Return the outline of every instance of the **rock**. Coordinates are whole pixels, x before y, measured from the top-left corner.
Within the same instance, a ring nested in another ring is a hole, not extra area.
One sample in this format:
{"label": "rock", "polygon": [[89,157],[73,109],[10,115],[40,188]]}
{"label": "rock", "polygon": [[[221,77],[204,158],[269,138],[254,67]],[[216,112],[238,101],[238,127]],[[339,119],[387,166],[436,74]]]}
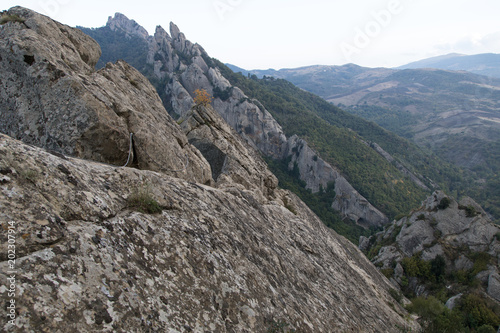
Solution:
{"label": "rock", "polygon": [[395,268],[394,271],[394,276],[399,284],[401,283],[401,278],[403,277],[404,271],[404,270],[401,264],[399,263],[397,263]]}
{"label": "rock", "polygon": [[463,294],[461,293],[459,294],[454,296],[447,300],[447,303],[446,301],[445,305],[449,310],[453,310],[457,304],[458,300],[459,301]]}
{"label": "rock", "polygon": [[319,157],[319,154],[310,148],[306,141],[295,135],[288,139],[284,153],[284,158],[291,158],[289,166],[290,171],[296,164],[299,170],[301,179],[306,182],[306,188],[315,193],[319,192],[321,188],[325,189],[333,184],[335,192],[335,197],[331,207],[338,211],[344,216],[348,217],[352,220],[365,227],[379,227],[389,222],[386,216],[374,207],[350,185],[346,179],[336,170],[329,164]]}
{"label": "rock", "polygon": [[360,236],[358,248],[362,251],[364,252],[368,250],[370,246],[370,238],[364,236]]}
{"label": "rock", "polygon": [[[16,7],[8,12],[26,19],[27,24],[6,24],[0,31],[0,69],[5,80],[0,89],[0,108],[4,110],[0,131],[18,139],[68,155],[116,165],[126,165],[146,169],[164,172],[208,184],[211,182],[210,167],[198,151],[189,145],[186,137],[168,114],[154,88],[139,72],[124,62],[110,63],[96,73],[92,70],[101,52],[96,42],[78,30],[57,23],[46,17],[23,8]],[[34,58],[34,63],[25,63],[27,54]],[[131,150],[130,137],[133,132]]]}
{"label": "rock", "polygon": [[[167,83],[161,88],[166,94],[165,100],[172,114],[185,118],[194,104],[193,99],[195,89],[203,89],[214,96],[213,107],[228,124],[252,147],[266,156],[280,160],[292,157],[291,167],[297,161],[301,178],[315,194],[322,186],[325,190],[329,182],[339,183],[336,187],[337,199],[332,203],[332,207],[364,227],[380,226],[390,221],[355,190],[339,172],[321,158],[319,154],[310,149],[305,141],[295,136],[287,138],[281,127],[260,102],[249,98],[237,87],[233,87],[216,66],[210,63],[210,57],[200,45],[189,42],[177,26],[171,22],[170,27],[170,36],[162,27],[157,27],[154,37],[143,37],[149,46],[148,61],[154,68],[154,78]],[[121,23],[107,26],[112,29],[116,26],[131,27],[129,33],[136,35],[135,22],[124,23],[122,15],[118,15],[116,20]]]}
{"label": "rock", "polygon": [[[437,191],[423,201],[420,208],[412,211],[410,215],[398,221],[394,221],[382,231],[373,236],[372,247],[383,244],[379,252],[371,261],[383,268],[390,268],[399,265],[403,259],[417,255],[420,260],[431,261],[440,256],[444,259],[445,267],[445,272],[463,271],[469,274],[476,268],[473,261],[479,253],[480,257],[492,256],[484,270],[476,273],[475,278],[482,283],[482,286],[489,285],[483,291],[498,301],[497,291],[499,283],[498,259],[500,255],[500,246],[496,237],[499,227],[490,220],[482,208],[470,198],[464,198],[458,203],[452,198],[447,196],[441,191]],[[417,279],[413,279],[410,288],[417,294],[427,293]],[[401,282],[398,278],[402,273],[395,270],[394,277],[396,281]]]}
{"label": "rock", "polygon": [[[289,329],[302,332],[397,332],[399,327],[420,328],[414,321],[405,321],[406,311],[398,304],[393,304],[389,291],[392,286],[353,244],[329,229],[292,193],[277,188],[277,182],[257,153],[239,139],[211,108],[196,108],[184,121],[185,134],[163,108],[156,92],[140,74],[124,62],[109,65],[95,73],[85,61],[67,68],[60,62],[60,41],[47,39],[52,28],[73,31],[28,10],[17,8],[16,12],[47,30],[43,36],[18,23],[11,22],[0,28],[1,77],[11,79],[1,87],[2,119],[7,115],[17,118],[17,124],[10,119],[6,128],[29,145],[0,133],[0,172],[11,180],[0,183],[1,230],[15,228],[16,244],[15,268],[8,261],[8,232],[0,233],[0,279],[16,274],[16,317],[14,323],[3,322],[2,330],[18,332],[72,331],[80,332],[141,331],[162,331],[264,332],[283,322]],[[128,156],[130,132],[134,133],[132,168],[111,165]],[[17,42],[32,46],[35,63],[25,64]],[[43,60],[44,47],[55,48],[51,60]],[[1,298],[5,305],[11,298],[3,287]],[[196,53],[195,45],[184,42],[185,49]],[[183,42],[183,36],[174,30],[176,43]],[[0,315],[7,318],[8,308],[0,307]],[[36,89],[33,93],[23,85],[30,82]],[[13,42],[12,50],[4,46]]]}
{"label": "rock", "polygon": [[497,270],[496,272],[494,272],[489,275],[487,292],[489,296],[500,302],[500,276]]}
{"label": "rock", "polygon": [[[397,304],[391,305],[390,284],[351,243],[330,230],[294,195],[288,194],[289,204],[295,208],[295,214],[277,202],[259,203],[256,192],[234,189],[216,189],[151,171],[116,167],[69,157],[63,159],[35,147],[26,145],[0,134],[0,162],[17,170],[33,170],[40,175],[37,182],[27,184],[17,177],[10,183],[0,185],[0,205],[4,207],[0,221],[4,228],[9,221],[14,221],[17,234],[17,290],[16,306],[18,310],[14,331],[73,331],[84,332],[133,331],[185,331],[188,326],[194,331],[212,330],[220,332],[267,331],[274,322],[285,322],[290,329],[303,332],[342,332],[346,331],[397,332],[397,326],[419,328],[403,319],[406,312]],[[162,214],[144,214],[128,208],[126,197],[150,183],[150,194],[163,208]],[[6,280],[7,260],[0,263],[0,277]],[[1,244],[7,244],[6,233],[1,233]],[[1,307],[0,314],[6,317],[6,307]],[[71,174],[78,186],[67,180]]]}
{"label": "rock", "polygon": [[396,247],[392,246],[385,246],[380,249],[380,250],[377,256],[373,258],[372,262],[377,265],[378,265],[382,264],[381,268],[389,268],[393,267],[393,263],[400,262],[403,257]]}
{"label": "rock", "polygon": [[425,261],[430,261],[434,259],[438,256],[444,256],[445,254],[443,248],[440,244],[436,244],[423,250],[421,255],[421,259]]}
{"label": "rock", "polygon": [[331,207],[336,209],[344,216],[348,217],[360,225],[366,227],[376,227],[381,226],[389,222],[388,218],[371,204],[352,187],[344,177],[338,177],[335,182],[335,191],[336,195]]}
{"label": "rock", "polygon": [[17,15],[25,20],[23,24],[14,22],[6,24],[2,30],[0,37],[3,39],[10,39],[13,47],[11,51],[19,58],[31,66],[40,62],[46,61],[54,64],[60,60],[62,66],[70,68],[74,70],[81,70],[87,72],[92,72],[101,55],[101,51],[99,45],[94,40],[77,29],[73,29],[54,21],[47,17],[22,7],[13,7],[6,12],[7,15]]}
{"label": "rock", "polygon": [[472,269],[474,265],[474,263],[464,255],[460,255],[458,259],[454,262],[455,268],[457,270],[462,270],[466,271]]}
{"label": "rock", "polygon": [[181,127],[186,134],[190,143],[196,147],[210,164],[213,178],[218,188],[233,187],[237,184],[243,189],[261,193],[262,196],[271,199],[276,197],[275,191],[278,185],[278,180],[268,169],[266,164],[258,154],[221,118],[211,106],[198,105],[192,108],[185,118],[180,118]]}
{"label": "rock", "polygon": [[428,221],[411,219],[408,225],[404,224],[399,234],[396,238],[397,243],[400,247],[405,256],[411,257],[414,254],[423,250],[426,245],[430,245],[435,240],[434,235],[433,229]]}

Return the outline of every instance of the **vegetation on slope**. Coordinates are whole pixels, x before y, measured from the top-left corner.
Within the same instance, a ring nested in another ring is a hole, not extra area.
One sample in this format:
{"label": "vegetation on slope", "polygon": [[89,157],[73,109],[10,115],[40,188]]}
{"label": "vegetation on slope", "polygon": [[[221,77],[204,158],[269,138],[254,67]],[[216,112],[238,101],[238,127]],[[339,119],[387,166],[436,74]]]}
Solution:
{"label": "vegetation on slope", "polygon": [[[374,124],[352,115],[326,102],[313,94],[303,91],[287,81],[283,80],[248,78],[233,72],[227,67],[215,59],[205,59],[212,66],[217,66],[225,77],[235,86],[240,87],[249,97],[259,100],[272,114],[283,127],[287,135],[297,134],[307,140],[311,146],[321,154],[322,158],[339,169],[351,184],[376,207],[392,218],[419,205],[427,193],[401,174],[394,165],[390,164],[381,156],[368,146],[365,141],[376,142],[411,170],[424,175],[423,180],[432,179],[446,189],[451,188],[444,180],[449,172],[427,155],[405,141]],[[151,66],[146,63],[147,47],[146,42],[140,38],[127,36],[122,32],[113,32],[107,26],[96,29],[80,28],[99,42],[102,50],[102,56],[98,66],[104,66],[105,62],[123,59],[141,71],[155,86],[165,103],[168,99],[164,95],[164,82],[159,82],[152,72]],[[296,185],[296,191],[311,207],[321,207],[321,195],[304,194],[308,191],[300,191]],[[347,231],[339,231],[353,240],[361,232],[352,228]],[[341,222],[326,222],[336,220],[331,218],[324,218],[326,224],[338,226],[334,229],[340,230]],[[280,178],[282,185],[287,183],[283,171]],[[314,210],[319,215],[326,215],[319,209]],[[274,173],[280,173],[277,168],[273,168]],[[166,103],[167,111],[170,106]]]}
{"label": "vegetation on slope", "polygon": [[297,134],[305,138],[321,155],[327,161],[338,168],[362,195],[391,217],[410,210],[419,205],[425,193],[406,178],[402,178],[392,165],[389,165],[362,141],[375,142],[413,172],[422,176],[421,179],[432,189],[431,179],[447,192],[459,195],[464,190],[461,186],[465,181],[461,171],[456,167],[444,162],[430,153],[424,151],[408,141],[382,128],[374,123],[353,115],[334,106],[315,95],[302,90],[285,80],[269,78],[258,79],[255,75],[249,78],[233,72],[220,63],[216,63],[224,76],[230,80],[232,84],[241,88],[247,95],[259,100],[273,115],[283,127],[287,135]]}
{"label": "vegetation on slope", "polygon": [[310,189],[306,189],[306,183],[300,179],[300,175],[297,164],[292,170],[287,169],[291,159],[286,159],[282,161],[274,160],[271,158],[265,158],[271,171],[278,177],[279,181],[280,187],[287,189],[298,195],[306,204],[326,225],[345,237],[355,244],[358,244],[360,236],[369,236],[376,230],[367,230],[348,219],[343,219],[338,212],[331,207],[336,194],[334,190],[334,183],[329,183],[326,189],[320,188],[319,192],[313,194]]}

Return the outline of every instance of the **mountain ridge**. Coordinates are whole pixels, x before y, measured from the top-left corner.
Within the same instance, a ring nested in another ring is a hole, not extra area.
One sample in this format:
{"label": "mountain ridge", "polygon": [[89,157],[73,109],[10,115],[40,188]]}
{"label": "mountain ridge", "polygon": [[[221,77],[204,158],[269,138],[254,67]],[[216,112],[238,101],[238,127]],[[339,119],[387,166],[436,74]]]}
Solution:
{"label": "mountain ridge", "polygon": [[[11,291],[4,287],[0,295],[5,304],[0,313],[10,320],[2,323],[2,329],[15,332],[62,331],[95,332],[124,331],[173,331],[262,332],[284,328],[304,332],[398,332],[401,327],[415,330],[419,327],[390,295],[390,284],[353,244],[326,227],[296,195],[277,187],[277,182],[257,153],[225,124],[210,106],[194,105],[184,112],[181,126],[168,115],[151,83],[135,69],[123,61],[108,64],[97,72],[93,67],[100,51],[97,43],[79,30],[60,24],[45,16],[21,7],[15,7],[1,14],[7,22],[0,27],[0,72],[10,77],[0,87],[1,100],[11,103],[0,110],[14,120],[0,137],[0,222],[3,230],[15,230],[15,263],[8,254],[13,232],[0,233],[1,245],[0,277],[11,282]],[[33,84],[42,94],[29,94]],[[57,138],[74,122],[70,132]],[[133,164],[125,163],[128,154]]]}
{"label": "mountain ridge", "polygon": [[[446,161],[464,169],[462,173],[470,179],[462,187],[466,194],[475,198],[498,220],[500,216],[498,206],[500,198],[494,189],[498,182],[497,171],[500,167],[497,156],[499,131],[498,99],[500,84],[498,79],[469,73],[434,69],[409,69],[399,70],[379,68],[365,68],[353,65],[344,66],[315,66],[276,72],[276,76],[290,81],[303,89],[317,94],[331,103],[341,106],[351,113],[375,122],[385,128],[418,144],[424,149],[432,151]],[[272,73],[264,71],[251,73],[250,75],[268,75]],[[480,184],[487,184],[486,189]]]}
{"label": "mountain ridge", "polygon": [[[173,115],[181,116],[190,107],[195,89],[204,89],[214,96],[213,106],[232,127],[252,145],[266,155],[279,159],[296,154],[291,151],[298,148],[289,147],[287,143],[288,138],[284,136],[282,128],[273,118],[261,103],[250,98],[241,91],[238,87],[233,85],[221,74],[217,64],[212,60],[200,46],[188,42],[183,34],[173,33],[178,38],[172,38],[159,26],[155,34],[156,42],[150,45],[148,53],[148,62],[151,70],[142,71],[149,77],[152,82],[157,81],[157,89],[161,95],[170,96],[164,99],[166,107]],[[326,188],[329,182],[334,180],[341,175],[328,164],[327,171],[323,175],[316,173],[305,172],[305,169],[318,163],[325,163],[317,153],[310,156],[312,160],[298,166],[302,169],[301,174],[307,185],[313,191],[318,191],[320,187]],[[99,34],[105,30],[93,29],[83,29],[90,34]],[[372,225],[378,225],[386,218],[378,219]],[[354,198],[359,197],[357,192],[349,190]],[[360,220],[361,216],[352,215],[355,221]],[[344,207],[343,210],[349,212],[350,208]],[[380,212],[371,216],[381,216]],[[293,167],[293,160],[289,166]],[[371,207],[370,210],[377,211]],[[316,160],[312,159],[315,155]]]}
{"label": "mountain ridge", "polygon": [[477,74],[499,78],[500,76],[500,54],[490,53],[486,53],[471,55],[452,53],[446,55],[429,58],[407,64],[396,68],[397,69],[437,68],[438,69],[458,71],[459,70],[466,71]]}

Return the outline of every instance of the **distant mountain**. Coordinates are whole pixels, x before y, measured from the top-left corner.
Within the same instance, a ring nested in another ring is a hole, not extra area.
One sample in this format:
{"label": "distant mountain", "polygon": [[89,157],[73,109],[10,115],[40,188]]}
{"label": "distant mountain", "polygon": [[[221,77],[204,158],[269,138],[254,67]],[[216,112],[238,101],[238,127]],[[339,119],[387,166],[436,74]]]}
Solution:
{"label": "distant mountain", "polygon": [[313,66],[291,69],[250,71],[250,74],[260,77],[267,76],[288,80],[299,87],[322,97],[326,100],[368,120],[373,121],[385,128],[413,141],[423,147],[431,150],[446,160],[471,171],[476,182],[468,186],[471,195],[499,219],[500,215],[500,170],[500,79],[478,75],[464,71],[454,71],[434,69],[410,69],[400,70],[384,68],[366,68],[351,64],[341,66]]}
{"label": "distant mountain", "polygon": [[410,63],[397,68],[400,69],[408,69],[431,68],[457,71],[462,70],[477,74],[500,78],[500,54],[489,53],[473,55],[466,55],[453,53],[451,54],[434,57]]}
{"label": "distant mountain", "polygon": [[[331,226],[353,241],[357,241],[360,232],[360,228],[345,229],[350,219],[360,225],[377,226],[387,220],[379,214],[378,209],[391,219],[401,213],[405,213],[419,204],[438,183],[443,188],[455,187],[447,182],[457,175],[453,168],[422,151],[417,147],[374,124],[342,110],[319,97],[305,91],[284,80],[260,79],[252,75],[239,75],[215,59],[210,58],[201,46],[189,42],[174,24],[170,26],[170,34],[158,27],[154,36],[145,37],[137,26],[120,14],[109,20],[105,28],[81,29],[100,43],[103,54],[101,58],[111,62],[121,58],[137,67],[155,85],[168,111],[175,116],[183,115],[192,105],[195,89],[204,89],[214,97],[212,104],[217,111],[248,143],[262,152],[279,178],[282,185],[293,189]],[[339,213],[335,218],[331,213],[333,208]],[[135,53],[139,46],[142,51]]]}
{"label": "distant mountain", "polygon": [[228,63],[224,64],[229,68],[235,73],[240,73],[245,76],[246,76],[250,73],[249,71],[237,66]]}
{"label": "distant mountain", "polygon": [[[2,285],[0,314],[3,332],[319,332],[385,332],[418,331],[420,327],[402,306],[406,300],[394,299],[393,286],[353,244],[325,227],[303,202],[290,192],[282,190],[262,159],[209,105],[192,104],[180,121],[176,121],[167,113],[155,89],[145,77],[124,61],[108,63],[101,70],[94,70],[102,51],[97,42],[79,31],[21,6],[0,13],[0,207],[0,262],[0,280],[7,281],[10,289]],[[172,24],[171,36],[158,27],[155,41],[147,35],[143,39],[159,51],[168,49],[171,61],[162,63],[195,68],[202,64],[202,49],[187,42]],[[138,24],[118,18],[110,23],[127,23],[125,33],[141,33]],[[183,60],[194,50],[196,64]]]}

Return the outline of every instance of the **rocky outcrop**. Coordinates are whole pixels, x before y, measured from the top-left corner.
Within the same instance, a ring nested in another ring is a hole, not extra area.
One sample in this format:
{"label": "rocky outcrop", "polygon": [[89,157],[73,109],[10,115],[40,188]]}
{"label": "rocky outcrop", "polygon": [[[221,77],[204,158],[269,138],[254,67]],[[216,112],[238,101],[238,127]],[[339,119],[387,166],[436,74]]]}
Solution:
{"label": "rocky outcrop", "polygon": [[[16,231],[16,306],[18,310],[13,331],[26,332],[59,330],[64,331],[93,332],[150,330],[169,331],[265,332],[278,323],[301,332],[398,332],[397,326],[409,325],[403,318],[403,311],[388,296],[388,283],[352,244],[325,227],[294,195],[286,194],[295,214],[274,200],[261,204],[257,192],[234,188],[223,190],[192,183],[151,171],[115,167],[72,158],[62,158],[1,135],[0,140],[1,169],[5,177],[1,185],[2,227],[12,220]],[[164,210],[161,214],[144,214],[127,207],[129,200],[140,189],[146,189]],[[0,276],[6,281],[7,261],[2,261]],[[1,233],[2,244],[7,245],[7,233]],[[1,299],[7,301],[7,293],[4,288]],[[3,306],[0,312],[5,318],[7,310]],[[2,246],[3,256],[8,251]]]}
{"label": "rocky outcrop", "polygon": [[[326,188],[329,182],[335,182],[337,196],[331,206],[342,214],[364,226],[375,227],[388,223],[388,219],[355,190],[339,172],[326,162],[301,139],[296,136],[286,137],[281,127],[260,102],[249,98],[237,87],[232,86],[200,45],[189,42],[176,25],[171,22],[169,35],[162,27],[157,27],[154,37],[143,37],[149,44],[148,60],[154,69],[155,79],[167,83],[160,88],[168,96],[166,102],[174,115],[185,117],[190,111],[194,103],[193,98],[195,89],[205,89],[210,95],[214,96],[213,107],[222,118],[252,147],[267,156],[276,159],[291,158],[290,169],[297,163],[301,178],[313,193],[318,192],[321,187]],[[134,34],[135,28],[128,32],[127,29],[135,24],[123,22],[123,15],[116,13],[116,20],[111,17],[108,21],[108,27],[114,30]]]}
{"label": "rocky outcrop", "polygon": [[0,131],[18,139],[65,154],[115,165],[133,165],[139,168],[165,172],[204,183],[211,183],[210,167],[196,149],[191,149],[184,135],[165,110],[155,88],[136,70],[124,62],[110,63],[95,73],[94,67],[100,55],[100,50],[97,43],[77,29],[73,29],[55,22],[49,18],[20,7],[9,10],[9,15],[17,15],[25,19],[24,25],[18,22],[9,22],[0,28],[0,69],[3,83],[0,87],[0,107],[3,113],[3,120],[0,124]]}
{"label": "rocky outcrop", "polygon": [[278,180],[268,169],[266,164],[258,153],[243,140],[238,135],[216,112],[211,106],[197,105],[190,110],[185,117],[180,119],[181,127],[186,134],[189,142],[197,148],[210,164],[213,178],[218,188],[230,188],[237,187],[241,190],[250,190],[262,195],[260,202],[264,202],[269,199],[276,199],[276,191],[278,184]]}
{"label": "rocky outcrop", "polygon": [[115,30],[119,29],[127,34],[127,36],[135,36],[143,38],[149,38],[149,34],[146,29],[139,25],[136,21],[128,19],[126,16],[120,13],[116,13],[114,17],[108,17],[107,25],[111,30]]}
{"label": "rocky outcrop", "polygon": [[[374,236],[369,242],[366,238],[361,242],[368,253],[370,246],[377,249],[377,244],[382,245],[372,260],[375,264],[385,269],[392,269],[405,258],[416,256],[425,261],[430,261],[439,256],[445,260],[447,273],[462,271],[465,275],[474,272],[476,278],[482,282],[485,290],[490,296],[499,301],[498,292],[498,264],[500,260],[500,243],[498,238],[500,227],[491,221],[484,210],[470,198],[466,197],[458,202],[441,191],[436,191],[433,195],[427,198],[419,209],[412,211],[410,215],[394,222],[383,231]],[[484,262],[481,268],[476,264],[477,258],[481,258]]]}
{"label": "rocky outcrop", "polygon": [[[12,133],[38,148],[0,133],[0,225],[0,280],[9,282],[13,289],[0,286],[0,296],[4,304],[16,304],[13,312],[6,306],[0,307],[0,315],[10,320],[2,322],[2,330],[12,332],[74,331],[79,332],[142,331],[179,332],[263,332],[282,327],[300,332],[397,332],[403,327],[418,329],[418,325],[405,319],[406,313],[389,295],[390,284],[352,244],[329,229],[294,195],[276,187],[276,180],[255,152],[232,132],[210,108],[195,108],[181,121],[187,137],[177,124],[158,107],[158,95],[137,72],[121,61],[94,74],[87,63],[79,70],[66,68],[65,77],[74,99],[63,98],[55,93],[64,80],[58,79],[50,85],[51,65],[33,48],[35,63],[24,67],[15,59],[23,59],[20,47],[3,47],[27,34],[33,42],[43,38],[27,27],[37,25],[73,31],[36,13],[18,7],[11,10],[29,23],[10,22],[0,28],[1,78],[13,68],[15,75],[1,93],[12,103],[1,107],[2,114],[18,117],[20,126],[41,126],[29,136],[20,130]],[[126,118],[134,133],[134,167],[122,167],[105,164],[107,154],[84,155],[73,142],[98,148],[107,146],[107,137],[118,137]],[[37,105],[39,111],[52,116],[46,124],[61,122],[61,138],[77,138],[50,145],[43,139],[48,131],[54,136],[60,133],[24,115],[37,115],[29,105]],[[66,133],[65,105],[71,101],[83,119],[71,134]],[[28,82],[28,76],[44,95],[16,94],[11,87],[17,80]],[[181,173],[155,168],[156,163],[172,167],[176,156],[187,156],[189,161]],[[44,43],[56,48],[61,42],[46,29]],[[90,136],[87,118],[102,132],[102,136]],[[9,251],[13,238],[15,242],[15,259]],[[150,161],[138,150],[152,153]],[[147,140],[146,127],[155,135]],[[30,76],[35,68],[43,76]],[[78,158],[60,153],[77,152]],[[172,149],[173,154],[166,156],[163,149]],[[208,172],[208,177],[195,172]]]}
{"label": "rocky outcrop", "polygon": [[333,184],[335,193],[335,197],[331,207],[339,212],[344,217],[346,217],[365,227],[379,227],[389,222],[388,218],[381,212],[370,204],[364,197],[360,195],[340,173],[329,164],[320,158],[316,152],[308,146],[306,141],[295,135],[288,139],[284,153],[284,157],[290,158],[289,167],[292,170],[296,165],[299,170],[301,179],[306,182],[306,188],[315,193]]}

